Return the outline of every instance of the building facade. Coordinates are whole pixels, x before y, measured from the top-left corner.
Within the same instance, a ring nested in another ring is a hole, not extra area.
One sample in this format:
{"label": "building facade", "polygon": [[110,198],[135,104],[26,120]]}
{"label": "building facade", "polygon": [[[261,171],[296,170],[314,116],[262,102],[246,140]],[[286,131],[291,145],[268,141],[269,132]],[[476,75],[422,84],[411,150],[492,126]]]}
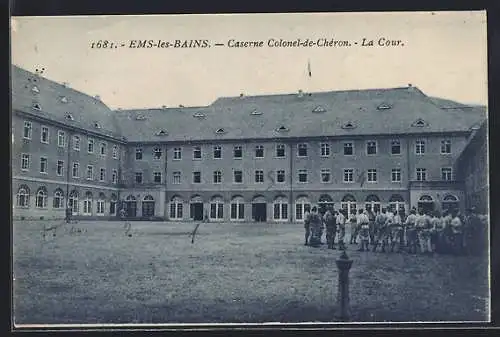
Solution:
{"label": "building facade", "polygon": [[173,221],[201,220],[205,215],[213,221],[259,221],[294,222],[303,220],[305,211],[316,205],[330,205],[351,211],[366,207],[400,209],[415,207],[440,210],[452,207],[465,208],[465,180],[460,174],[459,158],[470,143],[474,127],[486,119],[485,109],[473,109],[461,104],[428,97],[415,87],[317,93],[220,98],[209,106],[112,111],[96,97],[89,96],[14,66],[13,71],[12,138],[12,185],[14,218],[64,218],[66,204],[72,208],[74,216],[89,218],[114,218],[121,207],[125,208],[130,219],[159,219]]}

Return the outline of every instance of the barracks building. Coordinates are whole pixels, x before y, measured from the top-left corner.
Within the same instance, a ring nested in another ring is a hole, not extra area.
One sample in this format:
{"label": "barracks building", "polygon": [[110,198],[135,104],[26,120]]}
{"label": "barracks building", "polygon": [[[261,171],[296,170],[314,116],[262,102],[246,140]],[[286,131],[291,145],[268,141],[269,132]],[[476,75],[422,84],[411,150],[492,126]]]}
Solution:
{"label": "barracks building", "polygon": [[246,96],[218,98],[210,106],[123,110],[111,110],[97,96],[93,97],[14,66],[12,70],[12,187],[14,219],[42,219],[64,218],[67,205],[77,218],[112,219],[123,206],[129,219],[184,221],[201,219],[206,215],[213,221],[300,222],[311,205],[330,205],[350,211],[370,206],[376,209],[387,207],[407,210],[412,207],[440,210],[453,207],[462,209],[468,205],[466,185],[470,186],[471,168],[458,162],[474,161],[473,156],[463,154],[465,148],[472,154],[481,152],[474,149],[485,145],[475,136],[487,119],[486,109],[427,96],[415,86],[397,88],[310,93],[302,92],[280,95]]}

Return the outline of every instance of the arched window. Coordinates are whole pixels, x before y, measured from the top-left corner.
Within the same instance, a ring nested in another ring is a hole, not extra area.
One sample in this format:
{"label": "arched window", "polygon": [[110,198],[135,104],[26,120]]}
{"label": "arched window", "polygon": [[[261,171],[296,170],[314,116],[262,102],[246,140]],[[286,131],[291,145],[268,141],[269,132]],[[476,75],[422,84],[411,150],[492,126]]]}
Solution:
{"label": "arched window", "polygon": [[244,216],[245,204],[243,197],[239,196],[236,196],[232,198],[231,203],[231,207],[230,216],[231,220],[244,220]]}
{"label": "arched window", "polygon": [[311,204],[307,196],[300,196],[296,199],[295,206],[295,216],[296,220],[300,220],[300,221],[304,220],[304,216],[306,212],[310,212],[311,210]]}
{"label": "arched window", "polygon": [[57,189],[54,193],[53,204],[53,208],[56,209],[64,208],[64,194],[62,190],[61,189]]}
{"label": "arched window", "polygon": [[76,216],[79,212],[79,196],[77,191],[75,190],[71,191],[71,192],[69,196],[68,205],[72,210],[72,214]]}
{"label": "arched window", "polygon": [[341,202],[341,208],[346,212],[349,218],[354,211],[355,214],[357,207],[356,200],[353,195],[348,194],[344,196]]}
{"label": "arched window", "polygon": [[210,218],[214,220],[223,220],[224,215],[223,214],[224,202],[221,196],[215,196],[211,199],[210,204]]}
{"label": "arched window", "polygon": [[48,196],[47,191],[45,187],[40,187],[37,192],[36,197],[36,208],[46,208],[47,206],[47,200]]}
{"label": "arched window", "polygon": [[97,205],[96,214],[99,215],[104,215],[105,211],[105,201],[106,197],[104,193],[101,192],[97,201]]}
{"label": "arched window", "polygon": [[92,193],[90,192],[86,192],[83,207],[83,215],[91,215],[92,213]]}
{"label": "arched window", "polygon": [[176,196],[175,196],[171,199],[170,206],[170,219],[179,220],[183,219],[183,201],[180,197]]}
{"label": "arched window", "polygon": [[143,199],[142,206],[142,216],[145,217],[153,217],[155,214],[155,202],[154,198],[150,195],[146,195]]}
{"label": "arched window", "polygon": [[25,185],[21,185],[18,191],[17,196],[17,206],[20,207],[29,207],[30,192],[28,187]]}
{"label": "arched window", "polygon": [[444,196],[442,203],[442,210],[450,212],[451,211],[458,210],[459,208],[459,200],[456,196],[449,194],[448,194]]}
{"label": "arched window", "polygon": [[109,211],[110,215],[116,215],[117,207],[117,198],[116,194],[112,193],[110,199],[110,206]]}
{"label": "arched window", "polygon": [[398,194],[395,194],[391,196],[389,200],[389,207],[392,212],[396,210],[399,212],[403,212],[405,210],[404,207],[404,200],[402,196]]}
{"label": "arched window", "polygon": [[322,213],[326,212],[327,209],[334,206],[334,204],[333,200],[330,196],[325,194],[320,196],[318,203],[320,210],[321,214]]}
{"label": "arched window", "polygon": [[284,221],[288,220],[288,201],[286,197],[282,196],[279,196],[274,200],[273,205],[273,217],[275,221]]}
{"label": "arched window", "polygon": [[370,210],[375,213],[380,212],[380,199],[375,195],[368,195],[365,202],[365,208],[366,210]]}
{"label": "arched window", "polygon": [[131,195],[129,195],[128,197],[127,195],[126,201],[136,201],[136,200],[135,196]]}

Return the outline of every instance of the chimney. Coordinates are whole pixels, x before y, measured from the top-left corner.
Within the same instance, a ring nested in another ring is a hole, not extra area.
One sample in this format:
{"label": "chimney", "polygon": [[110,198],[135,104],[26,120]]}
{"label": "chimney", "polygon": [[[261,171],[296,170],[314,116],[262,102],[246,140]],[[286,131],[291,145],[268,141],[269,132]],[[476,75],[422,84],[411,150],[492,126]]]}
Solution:
{"label": "chimney", "polygon": [[412,84],[410,83],[408,83],[408,87],[412,87]]}
{"label": "chimney", "polygon": [[100,100],[100,96],[99,95],[95,95],[94,97],[96,100]]}
{"label": "chimney", "polygon": [[163,106],[160,108],[165,109],[168,107],[166,105],[161,105]]}
{"label": "chimney", "polygon": [[240,98],[244,97],[244,94],[242,93],[240,93],[239,97],[240,95]]}
{"label": "chimney", "polygon": [[300,88],[298,91],[298,97],[301,97],[299,98],[303,97],[303,92]]}
{"label": "chimney", "polygon": [[182,108],[185,106],[181,104],[180,103],[179,107]]}

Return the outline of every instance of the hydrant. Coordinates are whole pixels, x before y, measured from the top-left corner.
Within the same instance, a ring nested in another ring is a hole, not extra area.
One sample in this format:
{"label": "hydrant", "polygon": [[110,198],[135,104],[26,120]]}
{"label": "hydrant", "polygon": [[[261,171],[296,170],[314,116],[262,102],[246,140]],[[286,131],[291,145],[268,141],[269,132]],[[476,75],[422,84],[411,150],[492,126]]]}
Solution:
{"label": "hydrant", "polygon": [[345,249],[340,256],[336,261],[339,273],[338,288],[338,305],[340,312],[340,319],[343,321],[348,321],[350,317],[349,280],[349,271],[352,265],[353,260],[348,258]]}

